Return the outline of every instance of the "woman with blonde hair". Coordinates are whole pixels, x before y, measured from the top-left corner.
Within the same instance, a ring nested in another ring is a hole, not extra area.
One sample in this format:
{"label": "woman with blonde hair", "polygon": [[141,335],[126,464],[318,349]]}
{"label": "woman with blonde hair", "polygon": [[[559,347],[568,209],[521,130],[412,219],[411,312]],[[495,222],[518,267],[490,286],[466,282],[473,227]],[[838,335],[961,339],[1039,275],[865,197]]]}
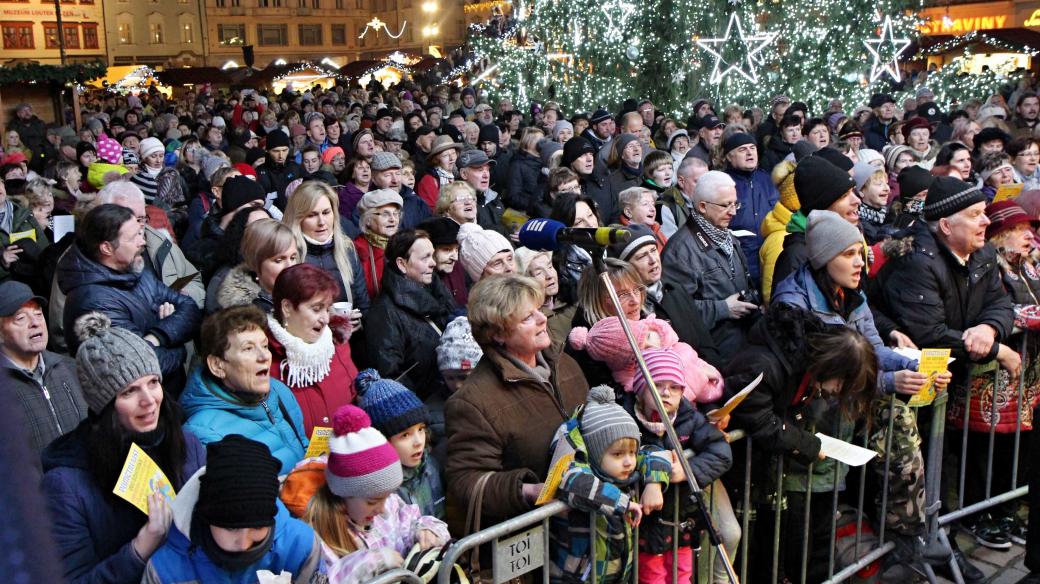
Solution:
{"label": "woman with blonde hair", "polygon": [[[370,304],[361,263],[353,242],[343,231],[339,209],[339,199],[334,189],[321,181],[309,180],[302,183],[289,200],[282,221],[290,228],[297,239],[300,261],[319,267],[334,277],[340,284],[339,294],[332,302],[350,302],[355,309],[366,311]],[[360,312],[357,317],[350,320],[355,321],[360,319]]]}
{"label": "woman with blonde hair", "polygon": [[217,294],[218,309],[251,304],[259,307],[267,313],[272,313],[274,306],[272,296],[275,281],[282,270],[299,262],[296,237],[289,227],[273,219],[261,219],[250,224],[246,228],[241,244],[241,252],[243,263],[233,268],[221,282]]}
{"label": "woman with blonde hair", "polygon": [[439,197],[435,207],[435,215],[448,217],[460,224],[477,222],[477,207],[476,192],[474,188],[464,181],[457,181],[441,188]]}

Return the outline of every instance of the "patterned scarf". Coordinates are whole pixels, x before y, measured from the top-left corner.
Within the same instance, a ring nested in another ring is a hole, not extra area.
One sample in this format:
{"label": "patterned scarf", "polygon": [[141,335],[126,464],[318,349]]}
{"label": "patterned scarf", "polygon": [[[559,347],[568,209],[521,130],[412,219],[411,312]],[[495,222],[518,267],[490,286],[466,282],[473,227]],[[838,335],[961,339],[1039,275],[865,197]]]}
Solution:
{"label": "patterned scarf", "polygon": [[364,236],[365,238],[372,247],[380,249],[385,249],[389,241],[389,237],[384,236],[369,232],[365,231]]}
{"label": "patterned scarf", "polygon": [[887,208],[876,209],[865,204],[861,204],[858,213],[861,220],[870,223],[880,225],[884,224],[887,213]]}
{"label": "patterned scarf", "polygon": [[730,232],[725,229],[721,229],[713,225],[698,212],[693,212],[692,217],[699,227],[708,237],[708,238],[720,248],[728,258],[732,257],[734,250],[734,244]]}

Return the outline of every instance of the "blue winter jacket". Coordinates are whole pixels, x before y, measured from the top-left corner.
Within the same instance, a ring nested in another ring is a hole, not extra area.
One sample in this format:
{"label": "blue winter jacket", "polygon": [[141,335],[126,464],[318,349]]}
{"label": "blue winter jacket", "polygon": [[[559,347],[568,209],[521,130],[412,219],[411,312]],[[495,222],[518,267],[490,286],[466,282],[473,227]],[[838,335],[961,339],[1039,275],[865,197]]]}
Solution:
{"label": "blue winter jacket", "polygon": [[[50,513],[50,524],[57,547],[62,557],[65,581],[71,584],[139,584],[146,564],[132,548],[131,541],[146,522],[147,516],[131,504],[115,497],[111,492],[114,484],[103,488],[97,485],[88,470],[89,460],[85,422],[72,432],[56,440],[43,451],[42,460],[44,472],[42,487]],[[196,437],[184,429],[186,457],[181,473],[181,482],[185,481],[205,464],[205,450]],[[182,485],[175,481],[174,488],[179,491]]]}
{"label": "blue winter jacket", "polygon": [[857,331],[871,343],[879,359],[880,388],[886,393],[893,393],[895,389],[894,372],[907,369],[917,371],[917,361],[900,355],[884,345],[875,325],[873,316],[864,293],[860,291],[863,302],[851,312],[847,321],[830,306],[826,297],[813,277],[808,264],[804,265],[777,285],[772,298],[772,304],[785,303],[809,310],[822,321],[827,324],[844,325]]}
{"label": "blue winter jacket", "polygon": [[192,371],[180,400],[187,417],[185,425],[204,444],[220,440],[229,434],[238,434],[266,445],[274,456],[282,462],[281,474],[287,474],[303,456],[307,447],[308,439],[305,435],[302,413],[289,388],[274,378],[270,378],[270,392],[267,398],[256,405],[245,405],[219,385],[208,375],[203,375],[201,365]]}
{"label": "blue winter jacket", "polygon": [[759,250],[765,240],[761,232],[762,223],[778,201],[779,193],[768,172],[758,169],[748,172],[728,168],[727,172],[736,184],[737,198],[741,206],[728,228],[733,231],[745,230],[755,234],[752,236],[738,237],[748,263],[748,269],[753,279],[757,282],[761,279],[759,260]]}
{"label": "blue winter jacket", "polygon": [[[74,331],[76,318],[93,311],[102,312],[110,318],[113,326],[126,329],[142,337],[152,334],[161,342],[155,349],[164,376],[172,375],[178,368],[183,367],[186,357],[185,345],[197,331],[201,320],[201,311],[190,297],[169,288],[148,269],[138,273],[117,272],[87,257],[76,243],[62,256],[57,269],[57,281],[60,289],[66,296],[63,318],[65,338],[70,354],[75,355],[79,344]],[[175,312],[163,320],[159,318],[159,306],[170,302],[175,308]]]}

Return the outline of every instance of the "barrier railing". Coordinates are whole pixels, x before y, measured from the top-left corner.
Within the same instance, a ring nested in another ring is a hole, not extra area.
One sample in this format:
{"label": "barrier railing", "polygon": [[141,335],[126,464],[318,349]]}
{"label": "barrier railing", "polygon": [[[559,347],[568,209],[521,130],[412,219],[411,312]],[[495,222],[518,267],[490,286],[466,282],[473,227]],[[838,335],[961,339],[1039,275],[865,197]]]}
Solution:
{"label": "barrier railing", "polygon": [[373,579],[365,583],[368,584],[394,584],[398,583],[411,584],[424,584],[423,579],[409,570],[398,568],[383,573]]}

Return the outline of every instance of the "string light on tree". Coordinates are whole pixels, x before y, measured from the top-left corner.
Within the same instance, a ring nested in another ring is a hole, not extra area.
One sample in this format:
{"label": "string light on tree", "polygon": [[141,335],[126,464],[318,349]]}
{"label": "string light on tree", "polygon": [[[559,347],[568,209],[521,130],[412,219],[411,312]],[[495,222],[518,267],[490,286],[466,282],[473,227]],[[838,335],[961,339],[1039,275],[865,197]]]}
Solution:
{"label": "string light on tree", "polygon": [[[753,83],[759,81],[756,66],[762,64],[763,60],[759,54],[777,38],[777,33],[766,32],[749,35],[745,34],[738,15],[734,11],[730,16],[724,36],[720,38],[705,38],[697,39],[696,44],[716,58],[710,79],[711,84],[719,84],[731,73],[736,73]],[[733,28],[737,28],[734,36]]]}
{"label": "string light on tree", "polygon": [[627,24],[629,19],[636,10],[636,6],[630,3],[621,1],[613,1],[608,3],[600,5],[600,9],[607,19],[607,25],[605,37],[610,40],[620,40],[623,36]]}
{"label": "string light on tree", "polygon": [[904,38],[897,39],[895,37],[890,16],[885,16],[879,38],[865,40],[864,44],[873,58],[870,76],[870,83],[876,82],[886,71],[897,82],[901,80],[898,57],[909,47],[911,41]]}

